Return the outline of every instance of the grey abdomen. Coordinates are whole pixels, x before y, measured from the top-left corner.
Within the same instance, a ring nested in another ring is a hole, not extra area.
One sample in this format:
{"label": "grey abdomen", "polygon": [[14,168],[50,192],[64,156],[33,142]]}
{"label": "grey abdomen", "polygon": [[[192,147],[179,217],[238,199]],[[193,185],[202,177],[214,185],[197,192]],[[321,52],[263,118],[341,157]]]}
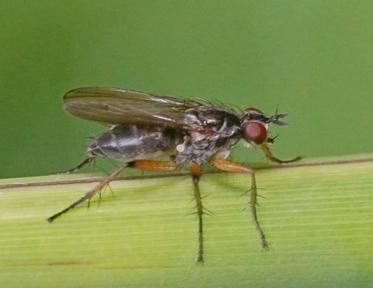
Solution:
{"label": "grey abdomen", "polygon": [[140,127],[136,125],[122,124],[111,126],[111,129],[105,132],[95,139],[95,140],[88,148],[87,153],[89,157],[96,156],[107,157],[112,159],[119,160],[126,162],[138,159],[149,159],[153,157],[157,154],[175,149],[178,144],[182,141],[182,135],[172,128],[154,127]]}

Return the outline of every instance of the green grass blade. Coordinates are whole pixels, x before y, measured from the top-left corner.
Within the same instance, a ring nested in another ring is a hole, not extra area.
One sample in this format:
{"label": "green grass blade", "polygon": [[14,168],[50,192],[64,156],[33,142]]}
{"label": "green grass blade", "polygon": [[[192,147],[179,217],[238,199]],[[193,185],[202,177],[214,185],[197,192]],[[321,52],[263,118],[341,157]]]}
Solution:
{"label": "green grass blade", "polygon": [[200,184],[204,204],[213,214],[205,217],[205,262],[202,266],[195,263],[197,244],[197,223],[194,208],[192,180],[187,176],[177,176],[162,178],[127,179],[113,182],[111,186],[114,194],[106,190],[100,203],[97,196],[92,202],[89,209],[83,204],[50,224],[45,219],[74,201],[95,185],[93,176],[79,175],[0,180],[0,287],[231,287],[373,287],[373,160],[351,162],[348,158],[346,164],[330,164],[322,159],[324,165],[307,166],[284,169],[268,169],[258,170],[257,179],[260,194],[258,214],[270,244],[268,252],[262,250],[247,204],[249,195],[241,195],[250,185],[250,176],[235,174],[209,174],[202,177]]}

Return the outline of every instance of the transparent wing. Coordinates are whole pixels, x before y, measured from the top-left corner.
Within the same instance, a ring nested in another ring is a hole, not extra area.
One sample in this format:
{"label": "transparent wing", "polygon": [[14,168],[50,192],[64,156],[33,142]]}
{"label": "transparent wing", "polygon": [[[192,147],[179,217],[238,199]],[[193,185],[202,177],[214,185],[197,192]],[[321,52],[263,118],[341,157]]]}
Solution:
{"label": "transparent wing", "polygon": [[131,90],[115,88],[97,87],[85,87],[72,90],[64,94],[64,106],[65,110],[77,117],[88,120],[103,122],[114,124],[133,124],[160,125],[172,127],[180,127],[184,126],[184,114],[185,110],[203,105],[199,102],[179,99],[167,96],[157,96],[146,93]]}

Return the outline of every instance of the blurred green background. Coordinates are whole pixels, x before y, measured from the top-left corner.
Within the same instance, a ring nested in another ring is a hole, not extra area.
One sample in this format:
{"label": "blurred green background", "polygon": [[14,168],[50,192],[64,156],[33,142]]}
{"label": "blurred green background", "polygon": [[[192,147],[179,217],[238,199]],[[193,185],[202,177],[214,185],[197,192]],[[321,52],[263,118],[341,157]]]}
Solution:
{"label": "blurred green background", "polygon": [[[66,91],[79,86],[96,85],[124,87],[147,91],[161,95],[175,95],[183,97],[200,97],[242,107],[255,106],[270,114],[278,107],[280,111],[289,112],[289,127],[285,129],[274,129],[272,134],[281,133],[273,149],[278,155],[284,158],[300,154],[308,157],[368,153],[372,151],[371,124],[373,120],[373,2],[344,0],[278,1],[206,1],[145,0],[139,1],[66,1],[16,1],[0,1],[0,158],[0,177],[37,175],[67,168],[83,158],[88,136],[97,135],[102,126],[70,117],[63,112],[61,97]],[[238,153],[247,160],[264,159],[261,153],[239,149]]]}

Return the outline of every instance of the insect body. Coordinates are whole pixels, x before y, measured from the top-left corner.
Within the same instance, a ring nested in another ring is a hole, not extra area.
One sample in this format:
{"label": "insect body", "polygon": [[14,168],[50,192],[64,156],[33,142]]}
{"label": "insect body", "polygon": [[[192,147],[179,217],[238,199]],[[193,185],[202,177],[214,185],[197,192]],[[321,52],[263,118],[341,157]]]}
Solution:
{"label": "insect body", "polygon": [[124,162],[139,159],[146,159],[153,158],[166,152],[175,150],[176,145],[182,141],[182,134],[174,128],[154,127],[148,128],[150,127],[139,126],[132,124],[119,124],[113,126],[107,131],[95,139],[95,141],[88,147],[87,154],[89,158],[98,157],[106,157]]}
{"label": "insect body", "polygon": [[[86,153],[87,157],[83,162],[66,172],[76,171],[96,157],[105,157],[120,161],[120,167],[113,172],[94,188],[68,207],[48,218],[50,222],[86,200],[90,199],[126,168],[136,168],[144,170],[173,170],[182,165],[190,165],[194,189],[198,220],[198,245],[197,262],[203,262],[203,219],[204,209],[198,184],[201,174],[200,165],[208,163],[223,171],[246,173],[251,175],[251,189],[250,205],[255,224],[260,236],[262,247],[268,246],[264,233],[259,223],[256,210],[257,198],[257,192],[255,175],[253,169],[247,166],[227,160],[231,149],[242,138],[249,144],[253,146],[260,146],[269,160],[279,163],[286,163],[299,160],[300,156],[287,161],[283,161],[273,156],[267,144],[274,141],[268,137],[268,125],[272,123],[279,125],[286,125],[283,119],[287,114],[276,114],[272,116],[265,116],[260,110],[253,108],[248,108],[240,114],[229,108],[204,102],[185,100],[167,96],[157,96],[137,91],[112,88],[86,87],[68,91],[64,97],[64,108],[73,115],[83,119],[107,123],[111,125],[109,129],[95,139],[89,146]],[[169,156],[169,161],[160,161],[158,156]]]}

